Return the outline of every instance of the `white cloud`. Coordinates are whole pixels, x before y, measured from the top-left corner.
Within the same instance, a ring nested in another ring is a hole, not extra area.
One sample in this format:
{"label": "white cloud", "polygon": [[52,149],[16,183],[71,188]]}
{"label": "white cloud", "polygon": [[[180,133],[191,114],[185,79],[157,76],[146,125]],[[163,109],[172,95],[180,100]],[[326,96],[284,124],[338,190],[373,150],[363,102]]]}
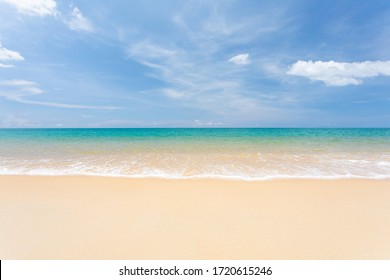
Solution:
{"label": "white cloud", "polygon": [[287,74],[305,77],[314,80],[323,82],[328,86],[335,86],[358,85],[363,83],[363,78],[375,77],[381,75],[386,76],[390,76],[390,61],[370,61],[349,63],[330,61],[326,62],[320,61],[298,61],[289,67]]}
{"label": "white cloud", "polygon": [[250,61],[249,54],[245,53],[247,54],[240,54],[233,57],[228,60],[230,62],[232,62],[239,65],[245,65],[250,64]]}
{"label": "white cloud", "polygon": [[0,0],[2,1],[10,4],[14,6],[19,12],[24,14],[41,16],[52,15],[56,15],[57,11],[56,6],[57,8],[56,2],[53,0]]}
{"label": "white cloud", "polygon": [[26,104],[38,105],[45,106],[61,108],[84,109],[93,109],[112,110],[121,109],[117,107],[107,106],[94,106],[74,104],[60,103],[54,102],[40,101],[36,101],[26,98],[34,95],[39,95],[44,93],[44,91],[40,89],[38,84],[34,82],[25,80],[15,80],[4,80],[0,81],[0,97],[13,101]]}
{"label": "white cloud", "polygon": [[90,20],[83,16],[80,10],[76,7],[75,6],[71,14],[71,19],[67,21],[67,24],[69,28],[73,30],[78,31],[94,32],[94,28]]}
{"label": "white cloud", "polygon": [[[17,52],[12,50],[10,50],[2,46],[1,41],[0,43],[0,61],[12,61],[10,60],[19,61],[24,60],[24,57]],[[13,67],[13,65],[6,64],[2,64],[1,62],[0,67],[2,68],[6,68]]]}
{"label": "white cloud", "polygon": [[13,68],[14,66],[15,65],[7,64],[0,63],[0,68]]}
{"label": "white cloud", "polygon": [[56,18],[62,21],[72,30],[79,31],[94,32],[94,28],[92,23],[88,18],[84,17],[78,7],[74,7],[69,17],[63,14],[57,10],[57,4],[55,0],[0,0],[9,4],[15,7],[20,13],[29,15],[34,16],[56,16]]}

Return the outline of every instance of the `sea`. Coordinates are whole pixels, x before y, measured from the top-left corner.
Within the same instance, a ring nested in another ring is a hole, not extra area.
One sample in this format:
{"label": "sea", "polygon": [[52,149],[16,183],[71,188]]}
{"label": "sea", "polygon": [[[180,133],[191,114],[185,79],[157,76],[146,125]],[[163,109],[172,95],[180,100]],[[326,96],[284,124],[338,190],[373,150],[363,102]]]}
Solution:
{"label": "sea", "polygon": [[384,128],[123,128],[79,129],[0,129],[0,175],[81,175],[127,177],[141,178],[145,177],[170,178],[219,178],[245,180],[266,180],[284,178],[310,178],[327,179],[350,178],[385,179],[390,177],[390,128]]}

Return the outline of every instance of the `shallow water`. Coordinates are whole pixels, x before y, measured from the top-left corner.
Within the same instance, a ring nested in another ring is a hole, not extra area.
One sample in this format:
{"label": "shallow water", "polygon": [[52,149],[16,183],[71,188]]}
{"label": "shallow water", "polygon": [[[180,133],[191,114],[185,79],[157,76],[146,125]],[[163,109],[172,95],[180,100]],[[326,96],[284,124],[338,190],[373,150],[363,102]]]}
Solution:
{"label": "shallow water", "polygon": [[0,174],[61,175],[97,175],[106,176],[179,178],[200,177],[215,177],[257,180],[281,178],[390,178],[390,129],[316,129],[312,128],[298,129],[243,128],[239,129],[230,128],[226,129],[220,128],[209,129],[185,128],[143,129],[0,129]]}

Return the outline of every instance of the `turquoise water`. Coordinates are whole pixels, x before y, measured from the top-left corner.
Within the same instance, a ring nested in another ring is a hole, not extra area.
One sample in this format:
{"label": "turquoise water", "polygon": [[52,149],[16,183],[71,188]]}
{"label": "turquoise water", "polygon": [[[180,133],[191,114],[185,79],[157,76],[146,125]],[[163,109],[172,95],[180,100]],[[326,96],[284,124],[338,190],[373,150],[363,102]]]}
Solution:
{"label": "turquoise water", "polygon": [[310,128],[304,129],[216,128],[147,128],[142,129],[0,129],[0,174],[63,175],[91,175],[137,177],[164,177],[168,178],[217,177],[256,180],[279,178],[390,178],[390,129],[318,129]]}

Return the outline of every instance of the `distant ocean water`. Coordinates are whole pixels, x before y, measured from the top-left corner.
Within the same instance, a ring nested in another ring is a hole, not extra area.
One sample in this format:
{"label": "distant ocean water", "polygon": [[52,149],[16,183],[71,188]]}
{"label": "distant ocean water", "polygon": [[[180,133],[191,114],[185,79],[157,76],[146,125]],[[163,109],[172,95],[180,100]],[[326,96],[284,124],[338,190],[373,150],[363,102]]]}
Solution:
{"label": "distant ocean water", "polygon": [[277,178],[367,178],[379,179],[390,178],[390,129],[363,129],[351,128],[347,129],[309,128],[292,129],[282,128],[244,128],[240,129],[230,128],[144,128],[142,129],[0,129],[0,174],[47,175],[89,175],[135,177],[192,178],[202,177],[231,178],[249,180],[261,180]]}

